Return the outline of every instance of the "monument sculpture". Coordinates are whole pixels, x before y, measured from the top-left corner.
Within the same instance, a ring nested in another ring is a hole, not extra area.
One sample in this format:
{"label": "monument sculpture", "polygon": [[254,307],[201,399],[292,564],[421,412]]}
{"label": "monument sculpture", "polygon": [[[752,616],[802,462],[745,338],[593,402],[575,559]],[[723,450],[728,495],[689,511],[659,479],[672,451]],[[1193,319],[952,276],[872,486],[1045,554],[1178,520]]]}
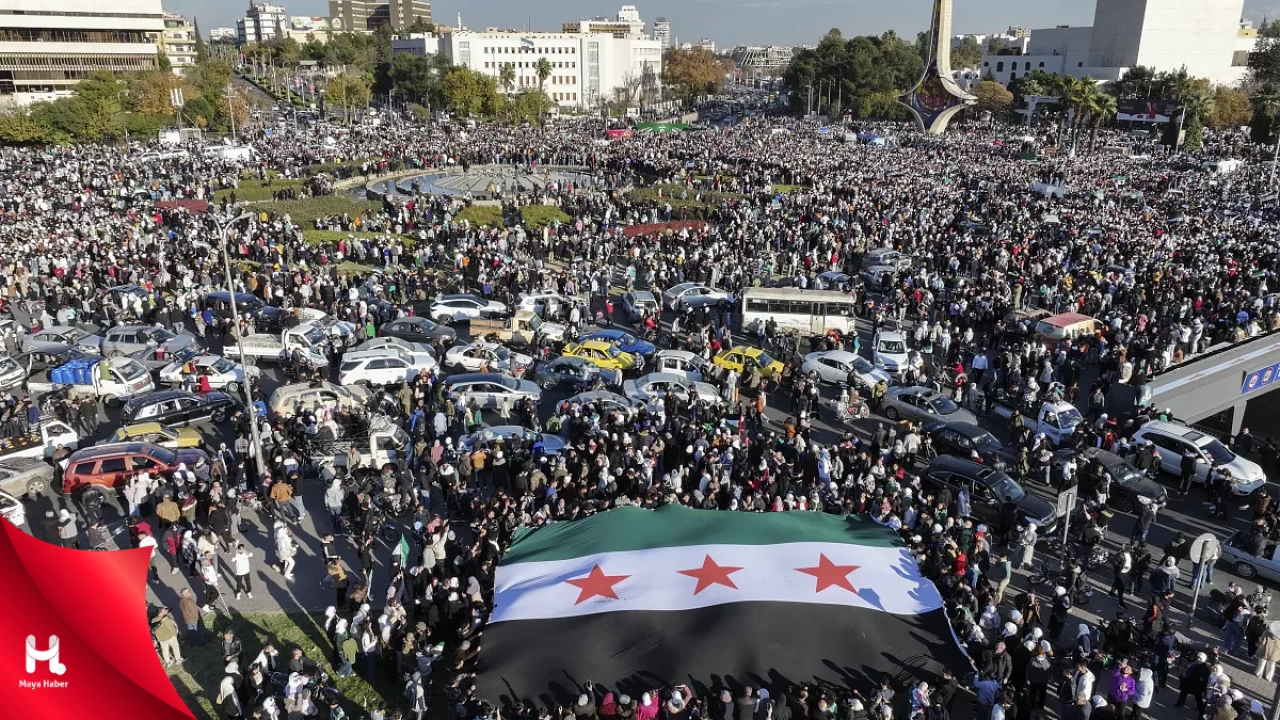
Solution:
{"label": "monument sculpture", "polygon": [[928,38],[930,48],[922,77],[912,90],[898,97],[898,101],[909,109],[921,130],[936,135],[944,132],[952,117],[960,110],[977,102],[976,98],[958,86],[952,76],[952,69],[950,65],[952,0],[934,0],[933,16]]}

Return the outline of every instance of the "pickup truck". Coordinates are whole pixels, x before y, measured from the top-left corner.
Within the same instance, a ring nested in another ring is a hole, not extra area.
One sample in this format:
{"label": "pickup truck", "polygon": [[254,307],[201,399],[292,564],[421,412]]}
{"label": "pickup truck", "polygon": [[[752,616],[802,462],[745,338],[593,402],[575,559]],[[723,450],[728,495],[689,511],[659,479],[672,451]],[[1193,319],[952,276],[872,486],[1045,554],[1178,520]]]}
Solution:
{"label": "pickup truck", "polygon": [[157,388],[147,367],[133,359],[117,357],[104,359],[96,357],[73,361],[52,369],[32,373],[26,384],[32,394],[47,394],[60,387],[66,388],[69,394],[90,394],[100,399],[108,406],[120,406],[127,398],[149,392]]}
{"label": "pickup truck", "polygon": [[567,329],[564,325],[543,321],[541,317],[530,310],[517,311],[510,319],[496,320],[475,318],[470,321],[469,326],[472,336],[478,338],[493,336],[500,342],[522,345],[534,344],[537,337],[541,336],[556,341],[564,341]]}
{"label": "pickup truck", "polygon": [[350,472],[363,471],[376,473],[386,469],[395,470],[407,462],[411,451],[412,441],[404,429],[384,418],[379,418],[372,423],[368,433],[353,437],[334,440],[323,452],[326,457],[332,456],[334,466],[345,468]]}
{"label": "pickup truck", "polygon": [[[226,356],[240,359],[242,363],[251,360],[273,361],[278,362],[286,360],[296,348],[301,350],[311,365],[318,368],[327,367],[329,363],[322,346],[328,335],[322,328],[314,324],[306,324],[293,328],[286,328],[279,333],[257,333],[245,336],[240,343],[231,342],[226,345],[224,351]],[[244,351],[242,356],[239,348],[242,342]]]}
{"label": "pickup truck", "polygon": [[0,459],[27,458],[45,459],[53,454],[53,450],[58,447],[66,447],[71,452],[78,447],[80,438],[77,432],[68,424],[48,416],[42,419],[39,431],[17,437],[0,438]]}
{"label": "pickup truck", "polygon": [[1076,429],[1084,420],[1078,409],[1069,403],[1063,402],[1042,402],[1037,405],[1021,403],[1016,407],[1003,403],[997,402],[992,409],[997,416],[1007,419],[1011,418],[1015,412],[1022,415],[1024,427],[1028,428],[1032,433],[1043,433],[1054,446],[1060,446],[1070,439]]}

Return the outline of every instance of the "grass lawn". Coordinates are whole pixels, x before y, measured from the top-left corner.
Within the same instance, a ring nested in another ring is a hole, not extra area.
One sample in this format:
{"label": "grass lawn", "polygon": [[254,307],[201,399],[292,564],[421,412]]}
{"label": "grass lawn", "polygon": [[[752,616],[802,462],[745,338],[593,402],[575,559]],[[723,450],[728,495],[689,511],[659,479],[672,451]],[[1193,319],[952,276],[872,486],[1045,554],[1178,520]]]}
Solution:
{"label": "grass lawn", "polygon": [[530,205],[520,208],[523,224],[528,228],[540,229],[557,221],[561,224],[567,224],[571,220],[570,216],[557,207],[546,205]]}
{"label": "grass lawn", "polygon": [[497,205],[483,205],[473,204],[460,211],[453,219],[457,222],[468,221],[474,226],[481,226],[500,227],[504,225],[501,207]]}
{"label": "grass lawn", "polygon": [[347,214],[353,217],[360,215],[367,209],[377,211],[381,209],[381,203],[377,202],[356,200],[340,195],[326,195],[297,200],[267,203],[250,208],[255,212],[274,212],[281,216],[288,214],[295,225],[301,225],[304,229],[313,227],[315,219]]}
{"label": "grass lawn", "polygon": [[219,203],[225,198],[230,200],[230,195],[234,192],[238,201],[247,202],[271,201],[274,193],[285,188],[304,188],[307,181],[303,179],[293,178],[287,179],[275,178],[269,186],[265,181],[253,180],[242,180],[239,188],[219,190],[214,193],[214,201]]}
{"label": "grass lawn", "polygon": [[[247,613],[231,618],[222,615],[205,617],[206,645],[192,648],[180,638],[185,662],[181,667],[168,670],[170,677],[179,695],[199,720],[219,720],[225,715],[215,703],[220,683],[225,674],[220,648],[221,634],[229,627],[241,641],[244,649],[242,668],[247,668],[268,640],[280,651],[281,666],[290,657],[294,647],[301,647],[307,658],[317,663],[333,677],[333,668],[330,662],[332,647],[322,628],[323,617],[320,613],[313,617],[303,612]],[[401,700],[399,690],[380,678],[374,686],[358,676],[336,679],[344,699],[344,708],[349,717],[364,717],[363,708],[378,705],[393,705]]]}

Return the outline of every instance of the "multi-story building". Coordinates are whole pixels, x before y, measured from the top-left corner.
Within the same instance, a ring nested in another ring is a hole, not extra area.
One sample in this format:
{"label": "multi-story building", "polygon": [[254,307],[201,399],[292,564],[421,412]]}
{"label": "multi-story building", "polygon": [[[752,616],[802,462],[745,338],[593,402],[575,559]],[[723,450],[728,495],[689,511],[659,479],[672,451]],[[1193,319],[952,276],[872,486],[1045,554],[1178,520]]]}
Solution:
{"label": "multi-story building", "polygon": [[420,19],[428,23],[432,22],[431,4],[425,0],[390,0],[388,4],[390,24],[394,30],[401,30],[411,26]]}
{"label": "multi-story building", "polygon": [[220,28],[213,28],[210,33],[210,41],[216,43],[233,43],[237,41],[237,33],[235,28],[222,27]]}
{"label": "multi-story building", "polygon": [[672,47],[671,23],[666,17],[659,17],[654,21],[652,36],[654,40],[658,41],[664,50],[668,48]]}
{"label": "multi-story building", "polygon": [[1244,0],[1098,0],[1092,27],[1060,27],[1031,30],[1027,49],[1021,54],[984,55],[981,71],[1004,84],[1035,70],[1107,81],[1117,80],[1131,67],[1142,65],[1161,71],[1176,71],[1184,66],[1190,75],[1223,84],[1235,84],[1247,73],[1247,59],[1258,38],[1240,23]]}
{"label": "multi-story building", "polygon": [[98,71],[127,73],[151,70],[157,66],[157,36],[165,31],[164,14],[160,0],[113,0],[109,4],[97,0],[5,0],[0,16],[0,103],[22,104],[69,95],[79,81]]}
{"label": "multi-story building", "polygon": [[196,30],[182,15],[164,12],[164,31],[156,36],[158,41],[159,51],[167,57],[175,74],[181,74],[196,62]]}
{"label": "multi-story building", "polygon": [[286,9],[282,6],[251,1],[244,17],[237,20],[237,42],[241,44],[270,42],[276,38],[278,29],[282,34],[289,26],[289,19]]}
{"label": "multi-story building", "polygon": [[796,51],[796,47],[788,46],[772,46],[738,45],[731,52],[731,57],[741,73],[752,76],[778,76],[790,63]]}
{"label": "multi-story building", "polygon": [[[553,33],[498,31],[475,32],[455,29],[438,36],[419,36],[394,42],[393,51],[422,55],[434,52],[444,53],[452,63],[498,78],[503,66],[511,63],[516,74],[511,87],[499,88],[512,93],[542,87],[557,107],[595,107],[614,98],[615,89],[622,88],[637,96],[644,89],[655,95],[662,69],[662,47],[658,41],[642,36],[616,37],[610,33]],[[551,74],[540,83],[537,70],[541,58],[550,62]]]}
{"label": "multi-story building", "polygon": [[623,5],[615,18],[610,18],[601,16],[562,23],[562,33],[607,33],[619,38],[629,36],[641,36],[645,34],[645,24],[634,5]]}
{"label": "multi-story building", "polygon": [[706,50],[711,53],[716,53],[716,44],[714,40],[707,38],[702,38],[694,46]]}

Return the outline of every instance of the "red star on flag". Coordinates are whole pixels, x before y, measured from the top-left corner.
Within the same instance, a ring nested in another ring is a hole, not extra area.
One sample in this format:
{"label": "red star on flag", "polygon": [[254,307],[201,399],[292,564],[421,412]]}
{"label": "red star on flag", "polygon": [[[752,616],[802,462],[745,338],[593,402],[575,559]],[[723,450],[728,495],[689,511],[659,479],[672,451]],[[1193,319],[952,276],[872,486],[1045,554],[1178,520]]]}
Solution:
{"label": "red star on flag", "polygon": [[735,590],[738,589],[732,580],[730,575],[742,569],[743,567],[719,566],[709,555],[705,555],[702,567],[698,568],[677,571],[681,574],[698,579],[694,594],[695,596],[712,585],[722,585]]}
{"label": "red star on flag", "polygon": [[839,587],[855,594],[858,592],[850,583],[847,576],[860,567],[855,565],[836,565],[823,554],[820,554],[819,564],[815,567],[797,568],[796,571],[816,577],[816,586],[815,593],[819,593],[830,587]]}
{"label": "red star on flag", "polygon": [[608,576],[604,574],[597,563],[587,576],[564,581],[579,588],[580,594],[574,604],[577,605],[593,597],[599,596],[617,600],[618,598],[613,586],[630,577],[629,575]]}

